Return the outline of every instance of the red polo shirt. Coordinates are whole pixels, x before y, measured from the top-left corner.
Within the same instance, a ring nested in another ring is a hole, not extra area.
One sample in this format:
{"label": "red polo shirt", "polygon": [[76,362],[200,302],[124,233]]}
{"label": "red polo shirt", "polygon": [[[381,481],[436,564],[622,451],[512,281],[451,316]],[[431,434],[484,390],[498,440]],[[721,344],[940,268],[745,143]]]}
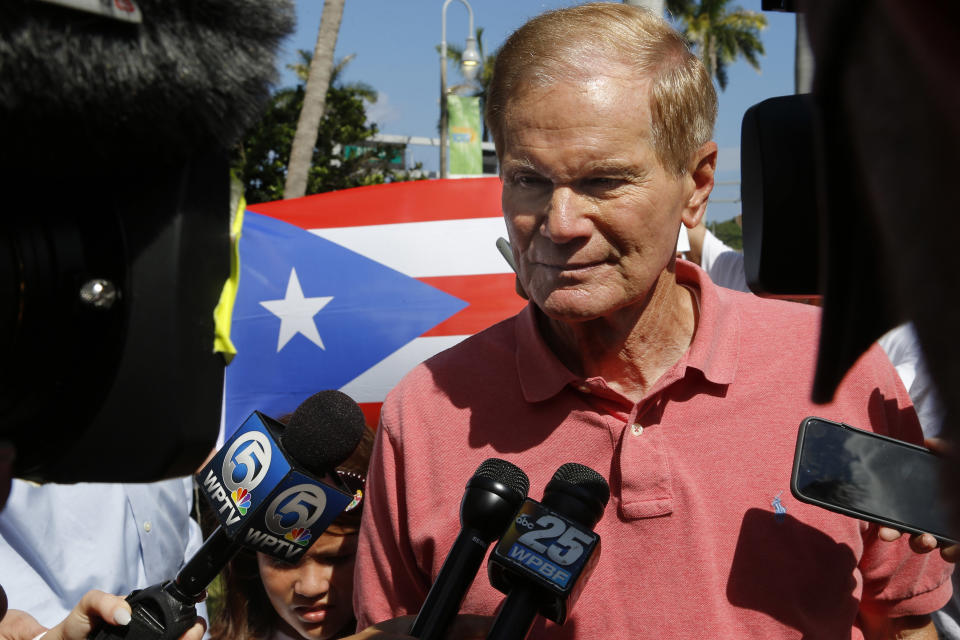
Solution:
{"label": "red polo shirt", "polygon": [[[459,530],[459,506],[465,484],[482,461],[493,456],[513,462],[531,477],[530,496],[539,500],[548,480],[562,463],[579,461],[608,478],[612,497],[596,530],[603,540],[600,561],[567,622],[561,627],[538,617],[529,638],[862,638],[854,623],[861,607],[894,616],[932,612],[949,600],[951,567],[934,554],[915,555],[903,540],[888,544],[877,539],[876,527],[797,502],[788,490],[798,424],[813,414],[918,443],[922,433],[905,391],[887,357],[875,346],[856,363],[829,406],[813,405],[809,399],[817,348],[819,311],[813,307],[765,299],[716,287],[698,267],[678,260],[677,280],[698,292],[701,313],[694,340],[685,354],[636,405],[610,388],[602,378],[579,379],[559,362],[538,333],[533,306],[418,366],[387,396],[368,479],[365,512],[357,559],[354,604],[361,626],[418,610]],[[469,591],[461,612],[491,614],[504,597],[490,586],[484,567]]]}

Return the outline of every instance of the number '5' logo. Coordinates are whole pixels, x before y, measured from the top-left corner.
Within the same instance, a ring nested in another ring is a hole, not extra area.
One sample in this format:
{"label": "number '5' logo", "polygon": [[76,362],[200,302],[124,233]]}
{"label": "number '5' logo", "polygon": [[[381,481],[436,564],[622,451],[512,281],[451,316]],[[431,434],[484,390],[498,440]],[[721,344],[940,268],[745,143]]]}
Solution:
{"label": "number '5' logo", "polygon": [[[277,496],[270,504],[267,510],[265,521],[268,529],[280,537],[295,528],[308,528],[320,518],[326,506],[326,494],[316,486],[309,484],[300,484],[286,490]],[[291,515],[297,516],[291,522]]]}
{"label": "number '5' logo", "polygon": [[[263,434],[255,431],[251,431],[236,440],[227,451],[222,465],[221,474],[224,483],[231,492],[241,488],[251,491],[261,483],[266,476],[271,464],[272,448],[269,439]],[[239,480],[235,479],[234,474],[239,469],[244,475]]]}
{"label": "number '5' logo", "polygon": [[[585,551],[584,544],[588,545],[594,540],[591,535],[567,524],[564,520],[552,515],[543,515],[535,521],[539,528],[527,532],[519,537],[518,542],[542,554],[546,554],[549,559],[562,566],[568,566],[578,561]],[[540,541],[556,538],[547,545]]]}

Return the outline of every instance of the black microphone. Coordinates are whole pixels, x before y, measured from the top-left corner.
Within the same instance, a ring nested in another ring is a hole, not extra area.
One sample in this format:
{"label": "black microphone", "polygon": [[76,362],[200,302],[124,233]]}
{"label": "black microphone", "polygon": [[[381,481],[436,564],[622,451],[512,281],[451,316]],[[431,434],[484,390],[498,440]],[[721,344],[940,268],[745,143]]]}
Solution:
{"label": "black microphone", "polygon": [[409,635],[424,640],[436,640],[444,637],[447,628],[458,611],[465,595],[480,568],[489,546],[506,530],[527,494],[529,481],[525,473],[512,463],[491,457],[482,463],[467,483],[460,510],[461,529],[415,620]]}
{"label": "black microphone", "polygon": [[528,498],[521,507],[509,529],[495,548],[488,562],[488,572],[492,586],[508,595],[487,636],[488,640],[519,640],[527,636],[537,614],[563,625],[600,557],[600,538],[592,530],[601,517],[609,498],[609,485],[599,473],[581,464],[568,463],[561,466],[547,485],[541,504]]}
{"label": "black microphone", "polygon": [[177,575],[176,584],[189,596],[197,597],[220,571],[241,544],[289,562],[295,562],[353,498],[320,481],[350,456],[363,436],[365,421],[361,410],[350,397],[337,390],[325,390],[312,395],[302,402],[285,425],[255,411],[196,476],[201,490],[221,524]]}
{"label": "black microphone", "polygon": [[339,391],[328,390],[311,395],[297,408],[286,425],[255,411],[237,430],[197,476],[200,487],[221,523],[173,580],[132,592],[127,598],[133,610],[131,623],[123,627],[103,626],[95,635],[96,640],[123,638],[127,640],[177,640],[196,620],[195,603],[201,599],[205,589],[242,545],[294,563],[347,506],[354,496],[324,483],[322,478],[333,478],[335,467],[347,459],[359,443],[366,427],[362,412],[353,400]]}

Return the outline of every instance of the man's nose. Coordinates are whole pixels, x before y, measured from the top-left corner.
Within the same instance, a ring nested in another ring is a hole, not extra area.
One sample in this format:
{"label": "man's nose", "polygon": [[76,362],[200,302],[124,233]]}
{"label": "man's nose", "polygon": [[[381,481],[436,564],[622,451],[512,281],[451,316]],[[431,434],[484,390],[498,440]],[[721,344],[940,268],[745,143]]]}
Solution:
{"label": "man's nose", "polygon": [[588,205],[574,189],[564,185],[558,185],[553,189],[545,216],[540,226],[540,233],[555,243],[562,244],[581,238],[590,236],[592,232],[592,223],[586,214],[588,210]]}

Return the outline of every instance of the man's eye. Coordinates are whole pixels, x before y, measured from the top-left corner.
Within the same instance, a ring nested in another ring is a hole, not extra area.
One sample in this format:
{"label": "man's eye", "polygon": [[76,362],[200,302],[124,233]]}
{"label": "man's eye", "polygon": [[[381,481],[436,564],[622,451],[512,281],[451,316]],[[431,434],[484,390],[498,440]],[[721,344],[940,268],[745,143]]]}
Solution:
{"label": "man's eye", "polygon": [[609,189],[617,187],[622,184],[623,180],[619,178],[609,177],[594,177],[586,180],[585,182],[587,187],[598,189]]}
{"label": "man's eye", "polygon": [[514,177],[513,181],[516,184],[523,187],[530,187],[539,186],[547,182],[542,177],[528,174],[522,174]]}

